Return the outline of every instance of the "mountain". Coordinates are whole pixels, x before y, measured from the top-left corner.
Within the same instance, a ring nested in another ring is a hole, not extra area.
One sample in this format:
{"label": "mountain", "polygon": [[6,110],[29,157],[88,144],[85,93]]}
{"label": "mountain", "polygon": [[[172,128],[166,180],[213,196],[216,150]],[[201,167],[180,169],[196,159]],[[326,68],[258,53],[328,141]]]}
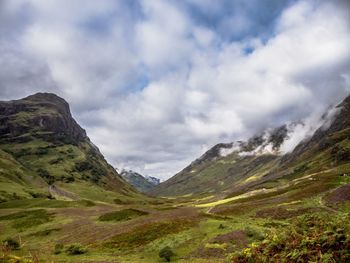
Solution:
{"label": "mountain", "polygon": [[71,115],[67,103],[53,94],[37,94],[21,100],[0,103],[0,237],[2,247],[1,262],[140,262],[239,262],[349,262],[350,234],[349,212],[350,200],[350,97],[337,107],[326,114],[318,130],[287,154],[285,144],[290,145],[302,124],[285,125],[275,129],[269,129],[246,141],[217,144],[173,178],[148,190],[168,198],[153,198],[138,192],[128,184],[122,176],[132,179],[141,179],[143,185],[147,179],[132,171],[123,171],[120,176],[106,161]]}
{"label": "mountain", "polygon": [[12,199],[30,198],[34,196],[55,196],[59,198],[78,199],[90,199],[93,194],[90,190],[96,189],[105,193],[107,197],[98,196],[101,201],[112,200],[118,198],[129,198],[138,195],[137,191],[127,183],[105,159],[98,149],[90,140],[85,131],[72,117],[68,103],[63,99],[54,94],[46,93],[40,93],[18,100],[0,102],[0,168],[1,179],[0,200],[5,201]]}
{"label": "mountain", "polygon": [[156,185],[160,184],[160,179],[150,176],[146,176],[148,175],[144,176],[148,182],[149,182],[154,185]]}
{"label": "mountain", "polygon": [[241,141],[229,143],[219,143],[210,149],[184,169],[173,177],[151,190],[151,193],[157,195],[182,195],[206,193],[218,193],[226,190],[232,186],[235,182],[245,179],[251,175],[257,175],[273,167],[280,156],[279,150],[284,141],[293,130],[294,124],[290,125],[286,125],[273,129],[266,130],[260,134],[253,137],[246,141]]}
{"label": "mountain", "polygon": [[120,174],[124,179],[138,190],[145,193],[152,189],[152,188],[160,183],[160,180],[156,178],[148,176],[142,176],[142,175],[131,170],[123,170]]}
{"label": "mountain", "polygon": [[252,190],[278,186],[278,183],[311,173],[315,173],[337,168],[341,169],[350,159],[349,143],[350,129],[350,96],[323,118],[323,123],[310,138],[303,140],[291,153],[285,154],[281,153],[280,149],[284,142],[288,139],[296,124],[287,125],[265,131],[261,134],[252,138],[245,142],[223,143],[216,145],[199,158],[173,177],[152,189],[151,193],[155,195],[168,196],[199,195],[217,195],[229,197]]}

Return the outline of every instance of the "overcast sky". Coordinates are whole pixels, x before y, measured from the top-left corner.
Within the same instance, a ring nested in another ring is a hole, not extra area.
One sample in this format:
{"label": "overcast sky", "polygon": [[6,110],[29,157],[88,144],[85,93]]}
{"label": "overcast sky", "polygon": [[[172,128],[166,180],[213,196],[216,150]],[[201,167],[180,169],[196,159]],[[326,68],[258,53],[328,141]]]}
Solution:
{"label": "overcast sky", "polygon": [[141,173],[165,179],[182,169],[207,149],[217,143],[247,138],[262,129],[308,118],[323,111],[331,104],[337,103],[350,92],[350,1],[289,0],[73,0],[0,0],[0,100],[20,98],[36,92],[53,92],[65,98],[70,104],[74,116],[113,166],[120,168],[129,168]]}

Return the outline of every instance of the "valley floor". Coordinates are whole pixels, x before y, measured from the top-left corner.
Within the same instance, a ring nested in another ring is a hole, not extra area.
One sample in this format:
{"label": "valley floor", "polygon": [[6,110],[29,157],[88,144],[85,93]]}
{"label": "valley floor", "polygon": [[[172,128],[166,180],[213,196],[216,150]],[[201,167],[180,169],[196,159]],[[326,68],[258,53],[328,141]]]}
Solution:
{"label": "valley floor", "polygon": [[175,262],[213,263],[218,262],[298,262],[308,262],[346,262],[350,257],[350,222],[349,218],[350,204],[350,178],[337,171],[330,171],[305,177],[282,188],[255,192],[222,200],[211,196],[197,198],[188,196],[175,199],[169,198],[153,199],[126,204],[116,204],[83,200],[70,201],[41,199],[42,198],[10,201],[0,204],[0,236],[2,241],[1,262],[118,262],[153,263],[170,261]]}

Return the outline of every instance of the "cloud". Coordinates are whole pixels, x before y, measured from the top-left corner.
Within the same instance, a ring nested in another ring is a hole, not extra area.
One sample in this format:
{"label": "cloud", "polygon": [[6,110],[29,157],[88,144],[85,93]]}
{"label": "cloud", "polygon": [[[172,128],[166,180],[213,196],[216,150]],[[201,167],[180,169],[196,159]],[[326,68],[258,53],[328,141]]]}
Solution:
{"label": "cloud", "polygon": [[283,1],[268,0],[268,5],[257,0],[247,1],[236,0],[206,1],[189,0],[119,1],[54,1],[20,0],[0,2],[0,98],[5,99],[23,97],[36,91],[50,91],[62,96],[70,102],[74,115],[87,131],[89,136],[111,163],[119,168],[133,169],[140,173],[167,178],[183,168],[210,147],[219,142],[228,142],[244,139],[269,127],[275,127],[292,121],[311,120],[307,128],[301,126],[285,147],[288,151],[307,135],[312,122],[325,111],[329,104],[335,104],[350,91],[350,39],[349,10],[347,1],[337,1],[327,2],[315,0]]}

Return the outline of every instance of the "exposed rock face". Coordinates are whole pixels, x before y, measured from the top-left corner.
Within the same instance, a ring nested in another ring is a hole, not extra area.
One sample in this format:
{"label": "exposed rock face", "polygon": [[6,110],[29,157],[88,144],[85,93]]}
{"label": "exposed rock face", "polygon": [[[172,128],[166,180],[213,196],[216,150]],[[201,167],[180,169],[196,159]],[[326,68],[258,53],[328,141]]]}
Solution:
{"label": "exposed rock face", "polygon": [[63,99],[54,94],[46,93],[38,93],[22,99],[5,102],[0,102],[0,134],[1,138],[10,140],[16,138],[16,137],[30,134],[35,136],[39,134],[48,136],[52,134],[57,138],[59,138],[77,143],[88,139],[87,138],[85,130],[80,127],[72,117],[68,103]]}

